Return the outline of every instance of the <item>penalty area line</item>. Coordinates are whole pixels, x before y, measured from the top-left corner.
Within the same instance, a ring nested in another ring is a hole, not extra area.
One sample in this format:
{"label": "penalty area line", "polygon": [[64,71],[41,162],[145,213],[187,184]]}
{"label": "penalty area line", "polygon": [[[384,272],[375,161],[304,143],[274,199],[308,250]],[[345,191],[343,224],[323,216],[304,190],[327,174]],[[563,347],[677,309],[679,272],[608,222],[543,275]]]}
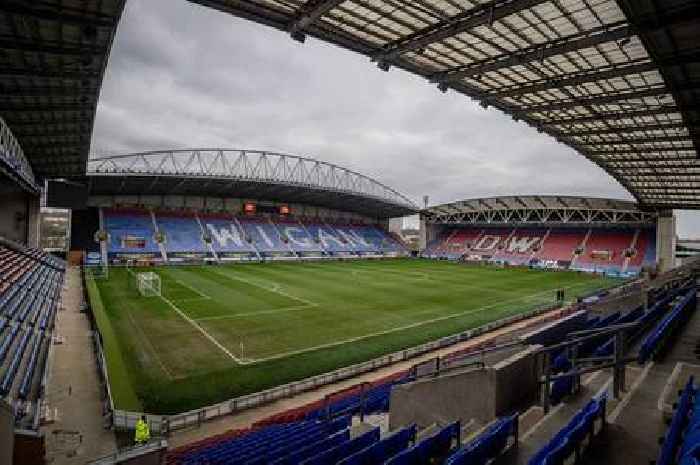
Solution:
{"label": "penalty area line", "polygon": [[281,290],[280,284],[274,281],[266,280],[271,283],[272,287],[269,287],[251,280],[238,276],[237,277],[237,272],[229,273],[224,273],[216,269],[212,269],[211,271],[221,276],[231,279],[236,280],[267,291],[278,294],[290,299],[295,300],[309,306],[317,307],[319,304],[303,298],[295,296]]}
{"label": "penalty area line", "polygon": [[239,318],[270,314],[281,313],[315,308],[314,306],[306,304],[303,305],[284,307],[272,309],[250,312],[235,314],[222,315],[206,317],[196,318],[195,321],[205,321],[222,320]]}
{"label": "penalty area line", "polygon": [[181,280],[175,278],[175,282],[187,288],[195,293],[199,296],[198,299],[209,299],[210,301],[211,297],[210,296],[200,291],[188,284]]}
{"label": "penalty area line", "polygon": [[[160,294],[158,297],[171,307],[174,310],[187,322],[195,328],[214,345],[230,358],[239,364],[246,364],[243,360],[234,355],[225,347],[202,327],[186,314],[170,300]],[[129,270],[129,272],[135,275],[133,271]]]}
{"label": "penalty area line", "polygon": [[242,360],[234,355],[225,347],[202,327],[195,321],[188,316],[172,302],[166,298],[162,296],[159,297],[175,310],[183,319],[189,323],[194,327],[211,342],[218,348],[234,361],[239,364],[245,364]]}

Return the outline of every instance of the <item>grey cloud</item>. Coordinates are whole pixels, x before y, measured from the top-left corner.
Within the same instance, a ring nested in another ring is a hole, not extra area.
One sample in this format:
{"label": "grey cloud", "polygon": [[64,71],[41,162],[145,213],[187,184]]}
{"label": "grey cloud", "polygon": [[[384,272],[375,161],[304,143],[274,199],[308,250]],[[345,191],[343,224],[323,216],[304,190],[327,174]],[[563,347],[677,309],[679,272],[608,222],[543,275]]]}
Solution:
{"label": "grey cloud", "polygon": [[99,103],[92,150],[95,156],[169,148],[220,147],[260,149],[305,155],[333,162],[376,178],[419,201],[427,193],[435,204],[469,197],[523,193],[560,193],[631,198],[627,192],[602,170],[568,148],[495,110],[484,110],[466,97],[450,92],[442,95],[432,84],[399,70],[382,72],[365,57],[310,39],[304,45],[291,40],[287,34],[180,0],[129,0],[116,38]]}

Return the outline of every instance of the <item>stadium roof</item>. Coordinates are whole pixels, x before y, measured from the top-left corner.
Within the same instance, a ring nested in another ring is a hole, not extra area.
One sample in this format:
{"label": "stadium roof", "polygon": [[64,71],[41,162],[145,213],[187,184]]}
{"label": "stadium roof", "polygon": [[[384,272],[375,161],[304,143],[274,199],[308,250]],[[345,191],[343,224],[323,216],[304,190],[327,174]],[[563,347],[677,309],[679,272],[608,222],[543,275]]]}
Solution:
{"label": "stadium roof", "polygon": [[299,156],[252,150],[208,149],[190,149],[186,150],[149,152],[91,159],[88,166],[88,186],[90,195],[190,195],[240,198],[311,204],[343,211],[355,212],[374,217],[397,217],[414,213],[419,209],[410,199],[376,180],[333,164]]}
{"label": "stadium roof", "polygon": [[36,175],[43,177],[67,176],[84,174],[89,152],[94,118],[103,75],[112,42],[125,0],[4,0],[0,2],[0,114],[18,140]]}
{"label": "stadium roof", "polygon": [[[700,208],[700,165],[698,158],[700,111],[698,84],[700,80],[700,2],[693,0],[189,0],[197,3],[289,32],[294,39],[303,41],[307,34],[366,55],[382,69],[401,68],[427,79],[443,91],[453,90],[479,101],[484,106],[493,106],[557,138],[606,170],[646,206],[665,208]],[[111,42],[125,0],[45,0],[34,2],[10,0],[0,3],[0,93],[2,114],[40,176],[61,176],[84,172],[96,101]]]}
{"label": "stadium roof", "polygon": [[584,224],[591,225],[600,224],[608,226],[611,224],[630,225],[652,224],[657,216],[656,212],[642,210],[636,202],[624,200],[590,197],[555,195],[520,195],[469,199],[430,207],[421,211],[422,216],[430,222],[437,223],[468,224],[514,224],[518,223],[531,224]]}

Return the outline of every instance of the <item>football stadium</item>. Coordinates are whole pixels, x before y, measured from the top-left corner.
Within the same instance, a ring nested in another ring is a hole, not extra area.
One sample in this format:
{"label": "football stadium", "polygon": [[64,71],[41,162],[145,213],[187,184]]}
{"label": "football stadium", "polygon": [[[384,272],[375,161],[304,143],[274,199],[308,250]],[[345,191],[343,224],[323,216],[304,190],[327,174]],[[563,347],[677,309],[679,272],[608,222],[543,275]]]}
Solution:
{"label": "football stadium", "polygon": [[[199,1],[188,2],[274,30],[299,43],[312,38],[369,58],[369,66],[412,73],[456,100],[466,97],[548,135],[600,167],[626,190],[632,200],[551,193],[480,197],[424,206],[378,178],[314,157],[254,149],[207,148],[169,149],[107,155],[95,150],[92,137],[101,85],[126,0],[13,2],[0,2],[0,440],[0,464],[166,464],[447,465],[603,463],[693,464],[699,462],[700,317],[696,311],[700,265],[690,240],[679,242],[675,210],[700,210],[698,147],[700,119],[700,4],[694,0],[415,0]],[[410,243],[403,224],[417,217],[417,242]]]}

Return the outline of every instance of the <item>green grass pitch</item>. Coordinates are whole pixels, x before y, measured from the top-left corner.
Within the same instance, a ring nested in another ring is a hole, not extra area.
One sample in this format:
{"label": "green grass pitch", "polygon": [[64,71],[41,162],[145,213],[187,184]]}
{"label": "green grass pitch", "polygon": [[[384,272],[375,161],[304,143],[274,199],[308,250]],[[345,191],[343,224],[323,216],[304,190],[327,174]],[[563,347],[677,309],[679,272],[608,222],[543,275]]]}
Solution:
{"label": "green grass pitch", "polygon": [[135,288],[133,273],[144,270],[110,269],[109,280],[87,281],[92,305],[103,338],[112,390],[118,409],[159,413],[176,413],[318,374],[442,337],[553,302],[556,289],[566,288],[569,299],[618,282],[582,273],[467,266],[453,263],[405,259],[386,261],[247,264],[243,265],[163,267],[152,270],[161,275],[162,297],[141,297]]}

